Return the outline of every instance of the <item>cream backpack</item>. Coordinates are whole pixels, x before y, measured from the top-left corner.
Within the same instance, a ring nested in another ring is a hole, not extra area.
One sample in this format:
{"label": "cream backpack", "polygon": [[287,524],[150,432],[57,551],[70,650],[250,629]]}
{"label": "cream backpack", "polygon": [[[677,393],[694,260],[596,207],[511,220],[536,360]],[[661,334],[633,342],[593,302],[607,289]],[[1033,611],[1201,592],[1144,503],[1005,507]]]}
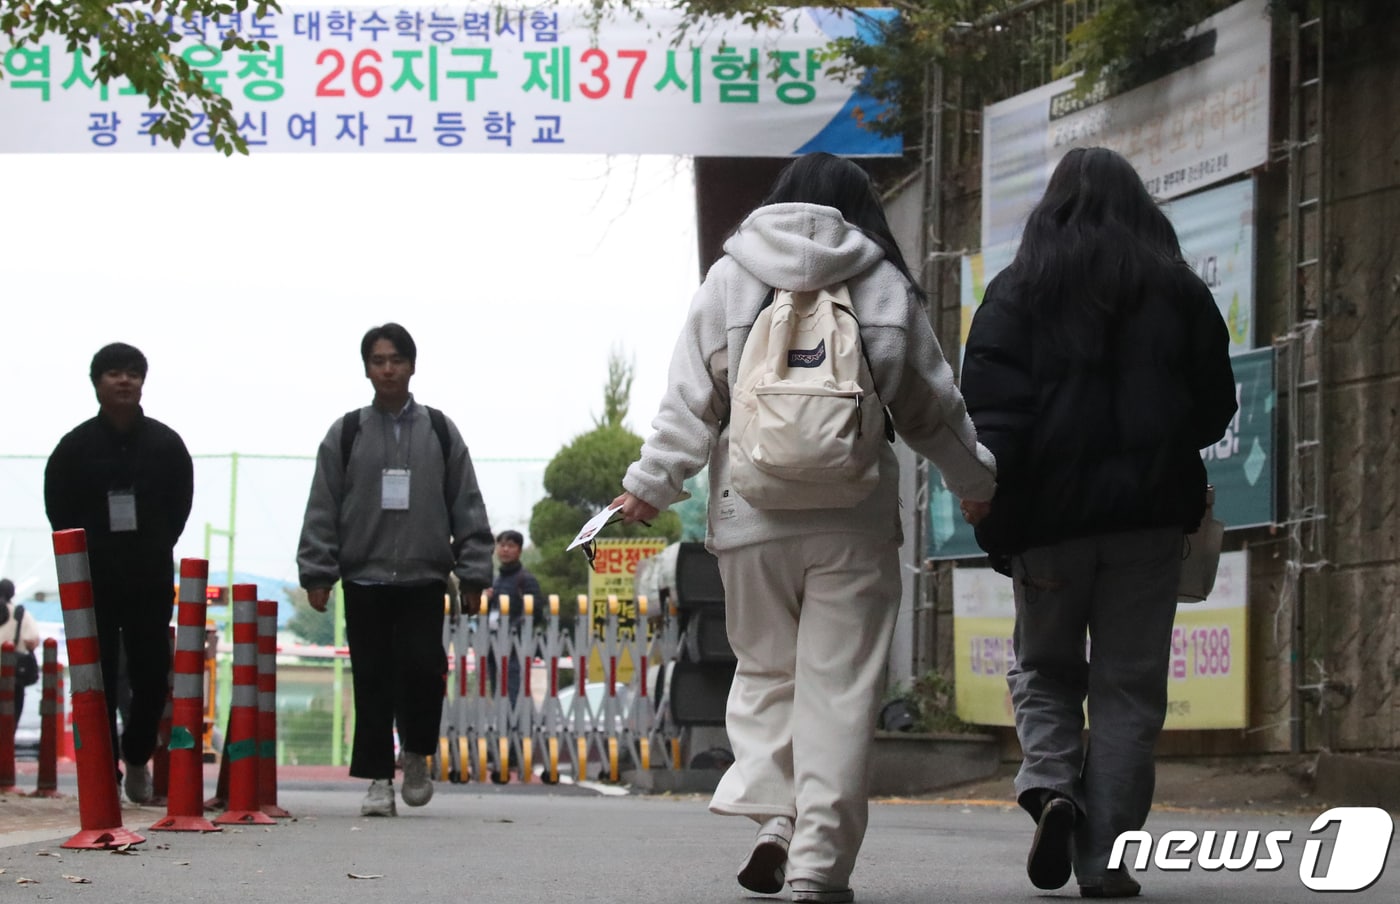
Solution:
{"label": "cream backpack", "polygon": [[791,510],[853,507],[868,497],[879,481],[878,458],[888,425],[864,354],[857,321],[846,285],[842,284],[816,291],[775,290],[755,321],[741,356],[732,396],[730,427],[730,475],[732,488],[754,508]]}

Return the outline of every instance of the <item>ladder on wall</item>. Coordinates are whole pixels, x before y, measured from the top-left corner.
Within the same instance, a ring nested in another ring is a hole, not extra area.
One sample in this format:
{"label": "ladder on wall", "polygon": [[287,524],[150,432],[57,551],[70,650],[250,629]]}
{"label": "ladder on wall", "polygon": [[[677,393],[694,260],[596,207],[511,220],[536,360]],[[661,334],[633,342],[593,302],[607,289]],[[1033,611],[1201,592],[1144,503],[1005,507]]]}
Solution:
{"label": "ladder on wall", "polygon": [[1306,578],[1326,566],[1327,473],[1324,451],[1325,395],[1325,250],[1324,44],[1323,3],[1313,0],[1290,20],[1289,135],[1283,150],[1288,172],[1288,329],[1275,339],[1277,396],[1282,404],[1286,430],[1286,537],[1288,549],[1281,597],[1291,615],[1291,745],[1295,753],[1307,749],[1303,694],[1307,665],[1307,607],[1324,610],[1325,582]]}

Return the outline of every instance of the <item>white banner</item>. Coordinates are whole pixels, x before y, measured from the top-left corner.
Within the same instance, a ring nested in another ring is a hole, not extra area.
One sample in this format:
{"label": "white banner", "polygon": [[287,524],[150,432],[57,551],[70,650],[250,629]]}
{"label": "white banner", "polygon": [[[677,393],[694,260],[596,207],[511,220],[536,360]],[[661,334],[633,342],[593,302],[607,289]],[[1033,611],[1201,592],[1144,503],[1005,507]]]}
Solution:
{"label": "white banner", "polygon": [[[1161,205],[1177,232],[1184,257],[1210,289],[1229,330],[1231,356],[1254,348],[1255,277],[1255,185],[1253,179],[1245,179]],[[961,348],[965,346],[973,317],[990,280],[1012,263],[1019,243],[1011,242],[988,248],[977,254],[964,256],[961,262]]]}
{"label": "white banner", "polygon": [[[832,39],[860,33],[872,39],[874,23],[892,17],[891,11],[787,10],[782,28],[755,31],[737,22],[713,20],[673,45],[681,14],[670,10],[637,8],[636,17],[590,24],[583,10],[544,5],[533,7],[285,9],[279,16],[171,23],[184,38],[175,49],[234,104],[242,132],[253,152],[324,152],[622,153],[734,156],[787,156],[818,150],[852,156],[899,155],[903,142],[863,130],[858,121],[878,116],[881,107],[851,83],[826,75],[825,57]],[[124,83],[101,85],[91,76],[92,60],[51,36],[35,46],[5,47],[0,94],[0,152],[173,152],[148,130],[161,115]],[[229,28],[270,45],[266,52],[219,51],[219,35]],[[197,119],[186,147],[209,148],[208,129]]]}
{"label": "white banner", "polygon": [[1050,174],[1063,155],[1073,147],[1102,146],[1118,151],[1132,162],[1154,197],[1172,198],[1245,172],[1268,161],[1270,65],[1270,25],[1263,0],[1245,0],[1203,21],[1192,33],[1186,48],[1193,62],[1164,77],[1104,101],[1087,105],[1073,94],[1075,77],[1071,76],[984,108],[982,247],[987,248],[1018,239],[1026,215],[1043,194]]}

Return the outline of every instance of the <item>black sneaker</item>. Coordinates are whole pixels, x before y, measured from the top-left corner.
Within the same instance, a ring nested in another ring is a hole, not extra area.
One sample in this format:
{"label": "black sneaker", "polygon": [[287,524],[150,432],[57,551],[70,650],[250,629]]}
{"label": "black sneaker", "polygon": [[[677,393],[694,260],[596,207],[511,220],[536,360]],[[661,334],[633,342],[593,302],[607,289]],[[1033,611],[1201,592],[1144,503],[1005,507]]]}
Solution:
{"label": "black sneaker", "polygon": [[1032,884],[1041,889],[1051,890],[1063,887],[1071,877],[1073,832],[1076,816],[1075,804],[1067,798],[1055,796],[1049,799],[1043,807],[1027,860],[1027,874]]}

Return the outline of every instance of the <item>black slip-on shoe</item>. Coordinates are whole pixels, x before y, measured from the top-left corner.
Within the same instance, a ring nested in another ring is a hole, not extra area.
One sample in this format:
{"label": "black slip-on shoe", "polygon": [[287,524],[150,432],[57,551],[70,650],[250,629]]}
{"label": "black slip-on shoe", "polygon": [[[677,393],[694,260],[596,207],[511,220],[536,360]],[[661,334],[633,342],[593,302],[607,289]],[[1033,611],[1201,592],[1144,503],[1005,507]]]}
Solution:
{"label": "black slip-on shoe", "polygon": [[1071,877],[1073,830],[1076,817],[1076,809],[1073,801],[1063,797],[1052,797],[1043,807],[1027,860],[1027,874],[1032,884],[1041,889],[1051,890],[1063,887]]}

